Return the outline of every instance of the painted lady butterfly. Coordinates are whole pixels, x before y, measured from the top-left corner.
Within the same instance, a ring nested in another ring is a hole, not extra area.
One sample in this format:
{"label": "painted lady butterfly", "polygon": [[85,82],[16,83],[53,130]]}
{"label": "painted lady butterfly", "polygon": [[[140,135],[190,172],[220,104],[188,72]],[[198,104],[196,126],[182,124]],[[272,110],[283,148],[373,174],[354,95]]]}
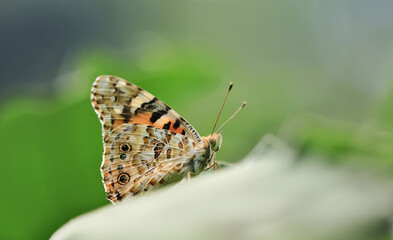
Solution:
{"label": "painted lady butterfly", "polygon": [[101,172],[107,197],[113,203],[159,187],[163,185],[179,181],[189,174],[196,175],[212,167],[218,165],[215,160],[215,153],[219,150],[222,140],[222,133],[213,133],[206,137],[201,137],[195,129],[182,117],[163,102],[139,87],[115,76],[99,76],[95,81],[91,90],[91,99],[93,107],[99,117],[102,127],[103,142],[104,146],[103,161],[101,167]]}

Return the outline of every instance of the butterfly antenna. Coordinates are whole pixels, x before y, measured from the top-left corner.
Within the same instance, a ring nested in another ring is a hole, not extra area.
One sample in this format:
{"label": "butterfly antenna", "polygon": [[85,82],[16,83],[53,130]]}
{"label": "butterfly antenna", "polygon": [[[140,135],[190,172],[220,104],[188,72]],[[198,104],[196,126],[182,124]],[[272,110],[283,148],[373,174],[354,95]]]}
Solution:
{"label": "butterfly antenna", "polygon": [[248,102],[244,101],[237,111],[226,121],[222,124],[216,132],[217,132],[227,123],[239,112],[244,108],[247,103]]}
{"label": "butterfly antenna", "polygon": [[213,134],[217,124],[222,111],[227,100],[229,94],[233,86],[233,82],[231,82],[229,86],[229,88],[223,104],[216,120],[215,124],[213,128],[212,133]]}

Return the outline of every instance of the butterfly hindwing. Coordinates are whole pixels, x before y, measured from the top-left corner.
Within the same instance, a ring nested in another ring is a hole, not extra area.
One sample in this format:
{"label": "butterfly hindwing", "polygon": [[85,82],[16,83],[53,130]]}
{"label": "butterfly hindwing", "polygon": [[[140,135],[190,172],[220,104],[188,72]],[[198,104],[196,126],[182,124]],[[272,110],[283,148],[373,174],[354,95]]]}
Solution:
{"label": "butterfly hindwing", "polygon": [[177,175],[182,176],[181,170],[183,169],[184,160],[192,157],[195,152],[195,141],[177,133],[171,132],[168,130],[140,124],[123,124],[112,132],[104,143],[104,157],[101,169],[104,185],[109,199],[113,202],[138,194],[160,185],[166,183],[166,178],[170,175]]}
{"label": "butterfly hindwing", "polygon": [[182,117],[163,102],[155,97],[151,94],[137,86],[121,78],[113,76],[99,76],[94,83],[92,89],[91,98],[93,106],[99,117],[103,128],[103,135],[104,140],[112,130],[126,123],[137,123],[146,125],[150,125],[184,135],[201,143],[201,137],[193,127]]}

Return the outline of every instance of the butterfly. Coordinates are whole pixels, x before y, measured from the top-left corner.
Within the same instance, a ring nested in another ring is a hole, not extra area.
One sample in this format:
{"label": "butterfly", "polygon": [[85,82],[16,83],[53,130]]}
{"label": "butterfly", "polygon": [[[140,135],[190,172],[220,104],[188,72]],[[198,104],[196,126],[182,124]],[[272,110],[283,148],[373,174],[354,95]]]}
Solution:
{"label": "butterfly", "polygon": [[104,149],[101,171],[102,179],[108,199],[114,203],[118,202],[171,183],[177,182],[190,175],[197,175],[203,171],[217,165],[215,158],[216,152],[220,149],[222,141],[222,133],[213,133],[205,137],[201,137],[191,124],[166,104],[145,90],[121,78],[107,75],[97,77],[91,89],[91,99],[92,105],[99,118],[102,125],[102,133]]}

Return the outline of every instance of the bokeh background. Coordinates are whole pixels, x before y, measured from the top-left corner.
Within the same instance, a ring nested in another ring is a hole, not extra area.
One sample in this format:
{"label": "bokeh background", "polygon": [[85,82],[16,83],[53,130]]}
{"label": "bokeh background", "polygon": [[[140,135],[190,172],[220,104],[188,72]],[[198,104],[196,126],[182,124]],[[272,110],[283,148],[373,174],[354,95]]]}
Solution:
{"label": "bokeh background", "polygon": [[380,0],[373,1],[359,0],[265,1],[203,0],[181,1],[96,1],[2,0],[0,4],[0,118],[1,183],[2,187],[0,239],[46,239],[58,228],[72,218],[107,204],[99,170],[102,152],[101,127],[89,99],[91,85],[97,75],[116,75],[136,84],[160,98],[191,122],[201,135],[209,135],[230,81],[235,84],[222,116],[221,123],[235,111],[244,99],[249,104],[224,130],[223,146],[218,155],[218,159],[230,162],[240,161],[265,133],[275,134],[295,148],[300,156],[306,156],[316,161],[328,161],[333,165],[348,163],[389,177],[393,175],[393,88],[393,2]]}

